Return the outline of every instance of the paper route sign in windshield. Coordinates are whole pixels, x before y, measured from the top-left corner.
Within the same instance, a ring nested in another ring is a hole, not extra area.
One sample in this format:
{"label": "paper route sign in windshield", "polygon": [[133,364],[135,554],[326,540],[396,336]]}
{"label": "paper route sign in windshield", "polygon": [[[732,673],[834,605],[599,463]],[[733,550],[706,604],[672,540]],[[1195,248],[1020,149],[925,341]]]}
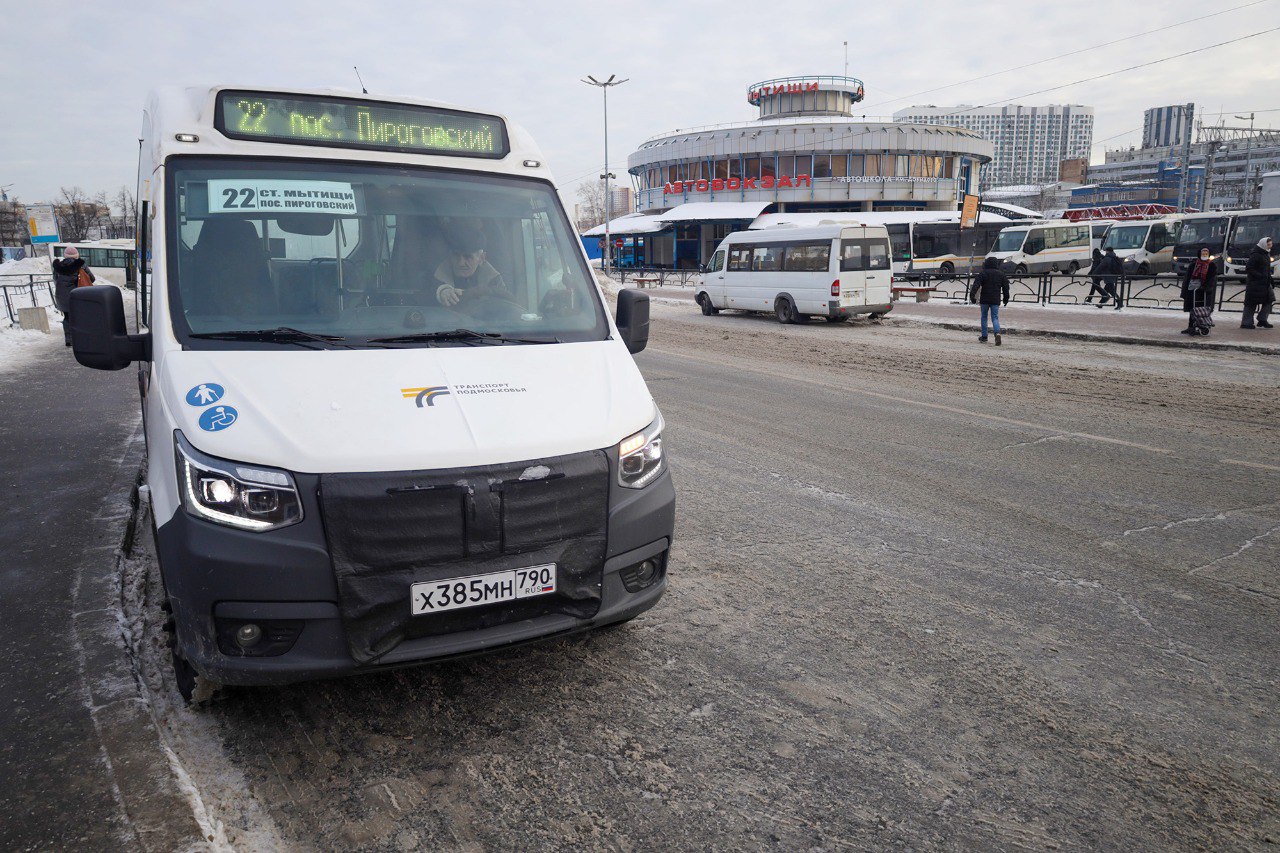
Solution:
{"label": "paper route sign in windshield", "polygon": [[208,184],[208,212],[213,213],[280,212],[347,214],[357,214],[356,194],[351,183],[328,181],[263,179],[246,178],[242,179],[209,179]]}

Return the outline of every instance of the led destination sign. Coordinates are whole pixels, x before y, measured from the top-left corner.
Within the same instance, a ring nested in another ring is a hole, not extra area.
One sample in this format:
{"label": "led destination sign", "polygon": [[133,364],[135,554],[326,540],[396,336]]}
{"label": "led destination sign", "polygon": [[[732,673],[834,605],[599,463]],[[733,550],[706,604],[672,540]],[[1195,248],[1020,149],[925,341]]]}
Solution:
{"label": "led destination sign", "polygon": [[225,136],[237,139],[487,158],[501,158],[509,152],[504,122],[499,117],[433,108],[349,99],[223,91],[218,96],[215,125]]}

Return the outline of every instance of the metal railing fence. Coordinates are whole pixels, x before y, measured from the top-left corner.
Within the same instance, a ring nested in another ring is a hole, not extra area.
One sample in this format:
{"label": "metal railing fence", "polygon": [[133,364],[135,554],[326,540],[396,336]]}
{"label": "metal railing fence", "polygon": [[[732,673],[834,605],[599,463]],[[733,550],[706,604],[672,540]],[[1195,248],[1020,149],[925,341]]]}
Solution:
{"label": "metal railing fence", "polygon": [[17,313],[18,308],[47,306],[55,304],[52,276],[36,274],[0,274],[0,297],[3,301],[7,318],[10,326],[18,324]]}

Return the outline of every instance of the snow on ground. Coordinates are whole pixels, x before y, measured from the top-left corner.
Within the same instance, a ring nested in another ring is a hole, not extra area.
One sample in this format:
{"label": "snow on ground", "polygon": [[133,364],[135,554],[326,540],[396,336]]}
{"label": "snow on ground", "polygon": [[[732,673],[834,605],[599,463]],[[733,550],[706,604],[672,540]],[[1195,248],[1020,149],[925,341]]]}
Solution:
{"label": "snow on ground", "polygon": [[34,303],[32,293],[26,286],[31,281],[30,276],[48,277],[52,274],[48,257],[36,257],[7,262],[0,265],[0,285],[24,285],[20,287],[6,287],[9,302],[15,309],[21,307],[44,306],[48,312],[51,334],[35,331],[24,331],[11,322],[0,302],[0,374],[25,366],[46,351],[46,347],[52,339],[61,337],[61,314],[52,307],[52,297],[46,284],[40,281],[34,285]]}
{"label": "snow on ground", "polygon": [[4,276],[19,275],[26,276],[31,275],[52,276],[51,263],[47,256],[28,258],[0,263],[0,281],[14,282],[18,279],[5,279]]}

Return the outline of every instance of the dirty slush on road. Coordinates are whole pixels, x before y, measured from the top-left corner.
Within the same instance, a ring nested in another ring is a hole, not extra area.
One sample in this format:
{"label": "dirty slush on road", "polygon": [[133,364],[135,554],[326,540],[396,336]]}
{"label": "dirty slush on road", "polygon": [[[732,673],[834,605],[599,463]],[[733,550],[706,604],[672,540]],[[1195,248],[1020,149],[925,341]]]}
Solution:
{"label": "dirty slush on road", "polygon": [[873,326],[783,327],[752,318],[705,318],[657,304],[651,350],[638,359],[666,416],[680,498],[670,593],[659,606],[627,626],[442,665],[279,688],[225,689],[200,709],[184,709],[172,686],[155,566],[146,535],[125,565],[126,626],[158,721],[219,846],[259,848],[667,849],[1064,848],[1259,848],[1280,838],[1274,707],[1277,683],[1275,564],[1280,516],[1275,472],[1217,464],[1280,426],[1276,370],[1256,358],[1020,340],[994,357],[958,333]]}

